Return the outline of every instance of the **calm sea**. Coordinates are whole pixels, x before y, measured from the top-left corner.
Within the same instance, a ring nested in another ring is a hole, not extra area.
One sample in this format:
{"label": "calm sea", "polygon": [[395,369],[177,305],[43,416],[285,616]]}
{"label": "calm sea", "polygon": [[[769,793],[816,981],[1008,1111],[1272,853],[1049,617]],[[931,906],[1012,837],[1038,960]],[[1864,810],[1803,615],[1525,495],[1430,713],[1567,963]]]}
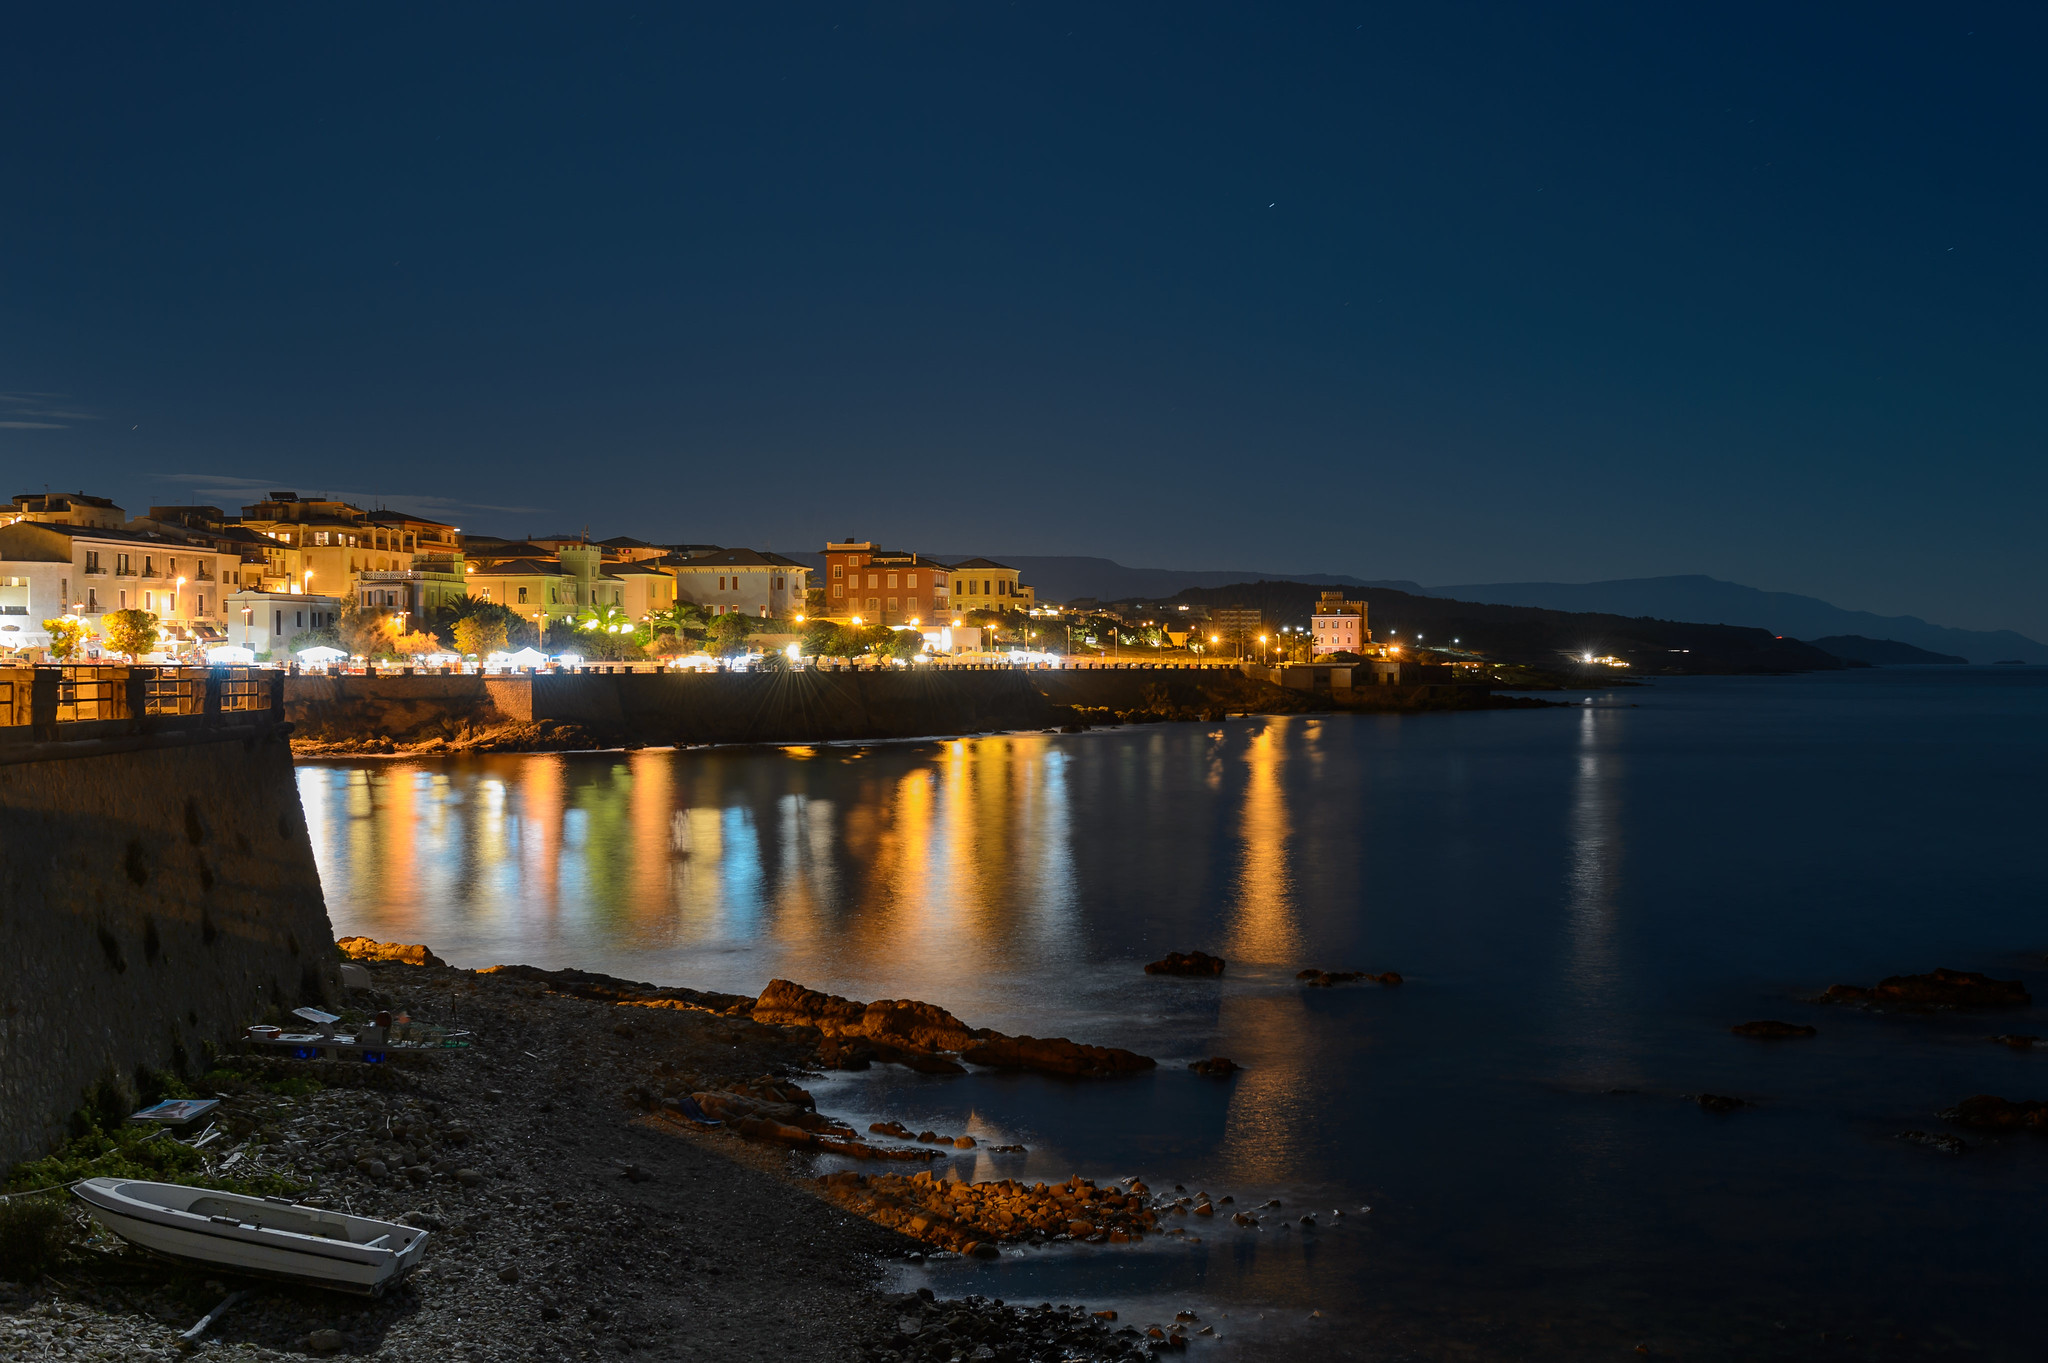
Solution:
{"label": "calm sea", "polygon": [[[2048,1004],[2048,870],[2043,867],[2048,669],[1952,668],[1660,683],[1595,695],[1585,707],[1452,715],[1271,718],[872,746],[490,757],[303,765],[298,775],[336,931],[427,944],[457,965],[527,962],[750,993],[777,975],[854,998],[922,997],[983,1026],[1128,1046],[1161,1059],[1151,1076],[1080,1084],[1014,1076],[921,1077],[887,1067],[818,1084],[827,1110],[1027,1144],[1029,1156],[961,1155],[965,1177],[1123,1177],[1284,1206],[1257,1230],[1199,1224],[1200,1243],[1050,1250],[921,1269],[942,1292],[1116,1306],[1139,1325],[1191,1308],[1224,1337],[1212,1357],[1517,1358],[1650,1357],[2037,1359],[2048,1139],[1979,1139],[1959,1157],[1898,1139],[1899,1131],[1947,1131],[1936,1112],[1975,1092],[2048,1099],[2048,1053],[1993,1044],[1994,1032],[2048,1032],[2042,1007],[1996,1016],[1892,1017],[1805,1003],[1826,985],[1949,966],[2021,978]],[[1197,947],[1230,959],[1221,984],[1143,976],[1143,961]],[[1404,986],[1299,987],[1300,968],[1399,970]],[[1813,1040],[1760,1044],[1727,1031],[1754,1017],[1815,1024]],[[1195,1077],[1185,1062],[1216,1054],[1246,1067],[1230,1082]],[[1702,1111],[1700,1092],[1746,1099],[1735,1113]]]}

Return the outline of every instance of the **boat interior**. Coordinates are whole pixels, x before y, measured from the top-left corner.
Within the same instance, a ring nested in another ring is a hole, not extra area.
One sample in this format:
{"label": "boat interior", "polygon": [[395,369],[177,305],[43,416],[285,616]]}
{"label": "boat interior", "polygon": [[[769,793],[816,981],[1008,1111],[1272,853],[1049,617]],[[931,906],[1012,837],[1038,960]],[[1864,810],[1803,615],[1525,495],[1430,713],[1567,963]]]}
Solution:
{"label": "boat interior", "polygon": [[[202,1196],[191,1202],[184,1210],[199,1216],[232,1218],[237,1223],[345,1241],[351,1241],[349,1222],[338,1215],[326,1215],[293,1206],[283,1206],[230,1196]],[[378,1247],[390,1248],[386,1235]]]}

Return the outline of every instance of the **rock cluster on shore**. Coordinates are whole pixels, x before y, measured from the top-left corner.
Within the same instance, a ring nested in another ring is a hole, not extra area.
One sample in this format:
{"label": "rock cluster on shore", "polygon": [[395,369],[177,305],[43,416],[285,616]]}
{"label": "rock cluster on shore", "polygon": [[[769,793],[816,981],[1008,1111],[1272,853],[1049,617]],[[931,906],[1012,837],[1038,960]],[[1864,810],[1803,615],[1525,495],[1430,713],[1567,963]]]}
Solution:
{"label": "rock cluster on shore", "polygon": [[1128,1243],[1155,1229],[1160,1215],[1147,1200],[1148,1189],[1135,1179],[1127,1188],[1098,1188],[1093,1181],[1077,1177],[1059,1185],[1025,1184],[1010,1179],[980,1183],[949,1181],[926,1172],[906,1176],[842,1171],[817,1180],[823,1194],[839,1205],[939,1248],[977,1257],[995,1257],[999,1242],[1078,1240],[1100,1243]]}
{"label": "rock cluster on shore", "polygon": [[[931,1058],[1015,1050],[1049,1072],[1084,1075],[1149,1069],[1152,1061],[1122,1050],[1002,1036],[919,1002],[860,1004],[782,983],[758,998],[662,988],[573,971],[447,969],[426,947],[352,939],[348,951],[371,983],[348,1004],[471,1031],[472,1047],[380,1065],[238,1056],[207,1078],[226,1094],[215,1165],[297,1186],[297,1199],[426,1227],[433,1233],[423,1271],[378,1302],[164,1265],[99,1232],[75,1248],[56,1283],[0,1287],[0,1344],[26,1340],[32,1357],[174,1358],[174,1337],[238,1286],[254,1290],[208,1330],[207,1352],[237,1360],[330,1353],[396,1363],[709,1353],[727,1363],[786,1358],[910,1360],[992,1357],[1015,1359],[1140,1358],[1190,1334],[1189,1328],[1113,1329],[1074,1308],[1023,1310],[977,1299],[912,1307],[872,1290],[876,1260],[936,1250],[988,1254],[999,1243],[1067,1238],[1119,1243],[1158,1228],[1164,1217],[1212,1214],[1207,1198],[1153,1200],[1138,1186],[962,1184],[929,1175],[844,1175],[819,1185],[801,1151],[929,1160],[976,1142],[896,1129],[906,1148],[858,1138],[792,1081],[834,1044],[865,1042]],[[847,1204],[852,1187],[886,1218]]]}
{"label": "rock cluster on shore", "polygon": [[819,1059],[826,1067],[858,1069],[878,1059],[908,1064],[918,1069],[960,1072],[960,1061],[982,1067],[1023,1070],[1077,1077],[1100,1077],[1134,1073],[1155,1068],[1155,1060],[1124,1049],[1076,1043],[1066,1039],[1008,1035],[986,1028],[972,1028],[936,1005],[913,1000],[887,1000],[865,1003],[808,989],[787,980],[774,980],[765,988],[750,1010],[753,1021],[773,1025],[815,1028],[829,1044],[820,1044]]}

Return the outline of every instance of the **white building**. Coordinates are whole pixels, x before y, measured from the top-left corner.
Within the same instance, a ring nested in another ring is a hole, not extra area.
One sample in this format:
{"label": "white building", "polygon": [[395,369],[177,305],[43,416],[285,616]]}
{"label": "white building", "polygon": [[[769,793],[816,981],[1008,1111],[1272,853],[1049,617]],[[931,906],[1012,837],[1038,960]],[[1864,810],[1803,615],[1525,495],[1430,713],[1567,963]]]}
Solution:
{"label": "white building", "polygon": [[82,617],[98,636],[103,633],[102,617],[110,610],[139,609],[156,614],[167,639],[176,643],[202,644],[223,642],[227,618],[224,596],[241,588],[241,556],[123,529],[23,520],[0,527],[0,649],[48,647],[43,620],[70,615]]}
{"label": "white building", "polygon": [[804,612],[808,567],[780,554],[742,549],[716,549],[693,557],[670,556],[651,562],[675,576],[677,600],[703,606],[715,616],[735,611],[754,616],[787,619]]}
{"label": "white building", "polygon": [[343,606],[339,597],[246,590],[233,593],[225,600],[229,620],[224,643],[248,648],[260,656],[269,653],[274,661],[288,661],[284,654],[295,637],[306,631],[335,627]]}

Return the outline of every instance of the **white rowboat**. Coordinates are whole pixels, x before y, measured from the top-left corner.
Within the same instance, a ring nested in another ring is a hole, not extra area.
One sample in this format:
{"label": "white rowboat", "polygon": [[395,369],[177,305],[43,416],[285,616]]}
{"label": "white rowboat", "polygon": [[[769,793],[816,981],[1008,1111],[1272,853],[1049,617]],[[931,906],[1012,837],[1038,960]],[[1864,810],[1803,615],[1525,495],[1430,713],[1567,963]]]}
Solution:
{"label": "white rowboat", "polygon": [[411,1226],[296,1204],[282,1198],[262,1198],[167,1183],[103,1177],[83,1180],[72,1188],[104,1226],[126,1241],[172,1259],[202,1266],[271,1277],[376,1297],[418,1265],[428,1232]]}

